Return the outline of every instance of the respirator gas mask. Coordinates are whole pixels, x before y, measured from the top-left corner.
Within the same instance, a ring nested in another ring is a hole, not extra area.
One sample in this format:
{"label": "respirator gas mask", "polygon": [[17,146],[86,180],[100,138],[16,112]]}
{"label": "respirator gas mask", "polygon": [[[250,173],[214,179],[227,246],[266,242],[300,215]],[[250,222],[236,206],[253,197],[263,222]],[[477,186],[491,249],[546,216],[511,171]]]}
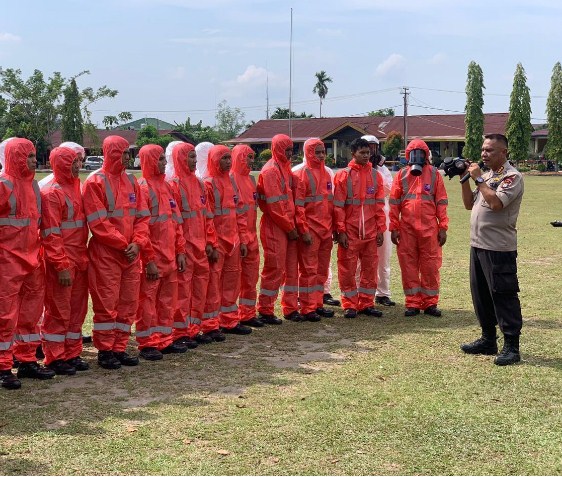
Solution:
{"label": "respirator gas mask", "polygon": [[408,164],[410,167],[410,173],[414,176],[421,176],[423,167],[426,163],[426,151],[422,149],[412,149],[409,154],[409,160]]}

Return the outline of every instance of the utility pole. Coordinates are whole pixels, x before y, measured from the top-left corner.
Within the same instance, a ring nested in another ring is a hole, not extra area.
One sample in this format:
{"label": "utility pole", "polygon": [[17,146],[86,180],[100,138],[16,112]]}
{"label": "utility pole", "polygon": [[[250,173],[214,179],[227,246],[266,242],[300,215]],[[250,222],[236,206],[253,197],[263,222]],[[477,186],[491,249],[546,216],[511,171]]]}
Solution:
{"label": "utility pole", "polygon": [[292,59],[293,61],[292,55],[292,51],[293,29],[293,10],[291,7],[290,12],[290,53],[289,70],[290,74],[289,89],[289,137],[292,139],[292,107]]}
{"label": "utility pole", "polygon": [[[269,119],[269,98],[268,79],[268,71],[266,71],[266,119]],[[266,64],[266,70],[267,68],[267,62]]]}
{"label": "utility pole", "polygon": [[404,148],[406,149],[408,142],[408,132],[407,128],[408,124],[407,120],[408,112],[408,95],[410,94],[409,89],[408,87],[403,87],[403,91],[401,92],[404,96],[403,100],[404,104],[404,112],[403,116],[404,126]]}

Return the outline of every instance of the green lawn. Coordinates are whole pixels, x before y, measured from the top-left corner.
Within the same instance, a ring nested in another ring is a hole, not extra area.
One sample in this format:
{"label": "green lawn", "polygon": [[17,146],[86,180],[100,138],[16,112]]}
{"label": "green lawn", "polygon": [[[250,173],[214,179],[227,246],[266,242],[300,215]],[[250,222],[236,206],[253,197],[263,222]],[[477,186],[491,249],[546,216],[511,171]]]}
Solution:
{"label": "green lawn", "polygon": [[162,362],[142,362],[138,368],[104,372],[95,365],[95,351],[89,345],[83,354],[92,363],[92,370],[74,377],[58,377],[49,382],[24,381],[20,392],[0,391],[0,474],[222,474],[331,474],[562,474],[562,315],[559,302],[562,279],[562,229],[550,227],[549,221],[562,218],[562,181],[561,177],[525,177],[526,192],[519,220],[519,271],[524,322],[521,340],[522,364],[503,368],[492,365],[492,357],[465,356],[459,350],[459,344],[480,334],[472,309],[468,284],[468,212],[462,209],[458,181],[446,181],[449,193],[450,233],[444,252],[441,285],[442,318],[405,318],[397,260],[393,257],[392,291],[400,306],[385,310],[384,318],[345,320],[340,313],[319,323],[291,323],[259,329],[247,337],[229,336],[225,343],[203,346],[183,356],[166,357]]}

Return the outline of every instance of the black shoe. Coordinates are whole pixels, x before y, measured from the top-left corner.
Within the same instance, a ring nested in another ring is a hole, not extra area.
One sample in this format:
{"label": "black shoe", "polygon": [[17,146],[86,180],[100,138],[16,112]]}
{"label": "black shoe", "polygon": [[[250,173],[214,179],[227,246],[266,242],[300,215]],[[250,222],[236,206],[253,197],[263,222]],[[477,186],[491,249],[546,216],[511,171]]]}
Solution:
{"label": "black shoe", "polygon": [[36,351],[35,355],[37,360],[43,360],[45,357],[43,350],[41,345],[38,345],[36,349]]}
{"label": "black shoe", "polygon": [[187,337],[183,337],[174,341],[174,343],[182,344],[186,346],[187,346],[188,349],[194,349],[198,347],[198,342]]}
{"label": "black shoe", "polygon": [[226,340],[226,336],[219,330],[214,330],[207,333],[207,334],[213,341],[218,342],[222,342]]}
{"label": "black shoe", "polygon": [[160,350],[161,354],[180,354],[184,353],[188,351],[188,346],[184,344],[176,343],[175,342]]}
{"label": "black shoe", "polygon": [[334,306],[340,306],[341,304],[342,303],[338,300],[333,298],[331,294],[324,294],[323,297],[323,303],[327,305]]}
{"label": "black shoe", "polygon": [[196,335],[195,340],[200,344],[209,344],[213,342],[213,339],[207,334],[201,332]]}
{"label": "black shoe", "polygon": [[153,361],[155,361],[163,359],[163,353],[158,350],[154,347],[147,347],[142,349],[141,349],[139,353],[139,356],[146,360]]}
{"label": "black shoe", "polygon": [[394,306],[397,304],[396,303],[386,296],[377,296],[375,300],[377,304],[379,304],[385,306]]}
{"label": "black shoe", "polygon": [[115,357],[113,351],[98,351],[98,365],[103,368],[112,370],[119,369],[121,365],[120,361]]}
{"label": "black shoe", "polygon": [[280,325],[284,322],[279,318],[278,318],[274,315],[269,315],[259,314],[258,319],[264,323],[267,324],[276,325]]}
{"label": "black shoe", "polygon": [[253,318],[241,322],[241,324],[248,326],[255,327],[255,328],[264,327],[265,325],[265,323],[258,318],[257,317],[253,317]]}
{"label": "black shoe", "polygon": [[472,342],[463,344],[459,347],[464,353],[471,354],[494,355],[498,354],[497,338],[494,336],[483,336]]}
{"label": "black shoe", "polygon": [[303,321],[317,322],[321,321],[321,317],[315,312],[311,312],[304,315],[302,315],[303,319]]}
{"label": "black shoe", "polygon": [[358,314],[361,314],[374,317],[382,317],[382,311],[375,309],[377,308],[372,307],[368,307],[366,308],[358,311]]}
{"label": "black shoe", "polygon": [[84,344],[91,343],[92,341],[92,336],[88,335],[82,335],[82,343]]}
{"label": "black shoe", "polygon": [[431,305],[431,306],[427,308],[424,310],[424,314],[430,315],[436,317],[441,317],[442,315],[442,313],[440,309],[438,309],[436,305]]}
{"label": "black shoe", "polygon": [[335,313],[334,312],[333,310],[329,310],[325,308],[321,307],[323,308],[317,308],[316,310],[316,314],[322,317],[324,317],[328,318],[333,317]]}
{"label": "black shoe", "polygon": [[504,366],[514,364],[521,361],[519,350],[519,336],[514,336],[504,335],[504,345],[502,351],[495,357],[494,364],[500,366]]}
{"label": "black shoe", "polygon": [[67,363],[72,366],[77,370],[75,371],[85,371],[90,369],[89,364],[83,359],[79,356],[66,361],[68,362]]}
{"label": "black shoe", "polygon": [[222,332],[228,334],[247,335],[251,333],[252,333],[252,328],[241,323],[238,323],[235,327],[227,329],[228,328],[222,328]]}
{"label": "black shoe", "polygon": [[6,389],[11,390],[21,389],[21,381],[13,374],[11,370],[4,370],[0,372],[0,385]]}
{"label": "black shoe", "polygon": [[408,307],[405,312],[404,315],[404,316],[408,317],[415,316],[420,314],[420,309],[416,308],[412,308]]}
{"label": "black shoe", "polygon": [[283,317],[287,320],[295,322],[300,322],[305,321],[302,315],[297,311],[294,311],[289,314],[290,315],[286,315]]}
{"label": "black shoe", "polygon": [[56,375],[66,375],[71,376],[76,374],[76,369],[65,361],[61,360],[55,360],[45,367],[55,372]]}
{"label": "black shoe", "polygon": [[55,376],[55,371],[51,370],[39,365],[37,362],[21,362],[17,372],[17,378],[31,378],[43,380],[50,379]]}
{"label": "black shoe", "polygon": [[344,318],[352,319],[357,317],[357,312],[355,309],[349,308],[351,309],[345,309],[344,312]]}
{"label": "black shoe", "polygon": [[139,359],[136,357],[130,356],[128,353],[124,352],[115,352],[113,353],[116,359],[124,366],[137,366],[139,363]]}

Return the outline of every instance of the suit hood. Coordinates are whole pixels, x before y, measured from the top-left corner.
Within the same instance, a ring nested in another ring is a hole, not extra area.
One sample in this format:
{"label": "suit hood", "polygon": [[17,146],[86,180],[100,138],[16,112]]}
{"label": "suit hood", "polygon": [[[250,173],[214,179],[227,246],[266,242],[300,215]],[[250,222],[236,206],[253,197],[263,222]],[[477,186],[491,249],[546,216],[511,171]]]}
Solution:
{"label": "suit hood", "polygon": [[195,150],[195,147],[191,144],[182,142],[176,145],[172,151],[172,161],[175,173],[174,176],[181,178],[190,176],[195,173],[189,169],[188,162],[188,156],[191,151]]}
{"label": "suit hood", "polygon": [[425,160],[428,165],[430,162],[430,152],[429,148],[425,142],[426,141],[424,141],[420,139],[411,140],[406,149],[405,156],[408,161],[409,161],[410,157],[410,152],[413,150],[417,149],[421,149],[425,151],[426,155],[426,156]]}
{"label": "suit hood", "polygon": [[164,150],[161,146],[154,144],[147,144],[139,149],[139,154],[142,174],[145,179],[150,180],[161,176],[161,179],[164,179],[164,175],[160,173],[158,166],[159,159],[164,152]]}
{"label": "suit hood", "polygon": [[8,175],[25,180],[31,181],[35,175],[35,171],[30,170],[27,165],[27,158],[31,152],[35,153],[36,151],[35,147],[32,142],[27,139],[21,138],[14,138],[5,145],[5,171]]}
{"label": "suit hood", "polygon": [[272,157],[280,164],[284,165],[285,167],[290,166],[290,162],[285,155],[285,150],[293,146],[293,142],[288,135],[281,134],[277,134],[272,139]]}
{"label": "suit hood", "polygon": [[325,145],[320,139],[316,138],[312,138],[305,141],[304,146],[304,163],[312,168],[317,169],[324,166],[324,162],[316,158],[315,154],[315,150],[318,145]]}
{"label": "suit hood", "polygon": [[210,149],[213,147],[213,144],[209,142],[203,142],[196,145],[195,149],[197,156],[197,161],[196,170],[198,177],[203,179],[208,176],[208,157]]}
{"label": "suit hood", "polygon": [[249,154],[254,152],[250,146],[244,145],[236,145],[232,150],[232,171],[238,174],[244,176],[248,176],[252,170],[248,167],[246,159]]}
{"label": "suit hood", "polygon": [[50,154],[49,158],[53,172],[55,181],[60,185],[69,184],[80,183],[79,178],[74,178],[72,175],[72,164],[76,158],[76,152],[72,149],[68,147],[62,147],[60,146],[53,149]]}
{"label": "suit hood", "polygon": [[129,147],[128,141],[119,136],[109,136],[104,139],[102,148],[103,150],[104,160],[102,166],[102,171],[117,175],[121,173],[125,170],[125,168],[122,163],[122,156],[124,152],[128,151]]}
{"label": "suit hood", "polygon": [[223,145],[215,145],[209,150],[208,167],[208,176],[213,177],[218,177],[225,174],[228,175],[230,171],[221,171],[219,165],[221,157],[223,157],[225,153],[229,153],[231,152],[229,148]]}

